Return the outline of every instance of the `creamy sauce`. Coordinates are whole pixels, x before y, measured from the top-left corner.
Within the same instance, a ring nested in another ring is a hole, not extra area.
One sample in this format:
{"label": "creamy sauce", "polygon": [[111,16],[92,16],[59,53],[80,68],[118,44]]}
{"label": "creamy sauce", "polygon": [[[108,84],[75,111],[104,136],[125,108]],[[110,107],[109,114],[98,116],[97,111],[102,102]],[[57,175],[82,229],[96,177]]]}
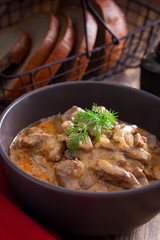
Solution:
{"label": "creamy sauce", "polygon": [[[140,187],[160,180],[160,150],[159,143],[154,141],[150,146],[145,142],[148,136],[153,136],[141,129],[137,128],[135,133],[126,133],[128,126],[134,126],[126,124],[126,128],[123,127],[121,132],[119,129],[123,123],[117,123],[117,129],[110,133],[102,134],[105,136],[97,142],[92,141],[93,143],[93,147],[90,151],[86,151],[83,147],[77,150],[71,157],[66,145],[66,140],[63,134],[59,133],[59,129],[55,121],[55,117],[49,117],[23,130],[13,141],[10,148],[10,157],[15,164],[28,173],[37,178],[48,183],[76,190],[101,192],[112,191],[117,191]],[[142,136],[138,142],[135,139],[139,137],[138,133]],[[124,133],[124,141],[121,141],[123,131]],[[67,162],[72,165],[68,168]],[[60,164],[67,164],[61,166]],[[156,142],[157,145],[153,146]]]}

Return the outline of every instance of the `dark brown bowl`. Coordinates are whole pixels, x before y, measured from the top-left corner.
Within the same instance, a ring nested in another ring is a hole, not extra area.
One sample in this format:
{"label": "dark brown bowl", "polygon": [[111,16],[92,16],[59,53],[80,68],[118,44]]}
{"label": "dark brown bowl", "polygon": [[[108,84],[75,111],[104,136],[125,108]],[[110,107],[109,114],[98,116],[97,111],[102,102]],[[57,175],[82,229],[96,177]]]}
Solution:
{"label": "dark brown bowl", "polygon": [[35,178],[20,169],[12,162],[8,156],[9,147],[14,137],[24,128],[34,122],[46,117],[60,112],[62,113],[73,105],[90,108],[93,102],[107,107],[119,112],[119,118],[124,121],[136,124],[156,135],[160,139],[160,132],[159,128],[160,120],[160,98],[142,91],[128,87],[96,82],[77,82],[73,83],[68,83],[56,84],[33,91],[23,96],[10,105],[4,112],[1,117],[0,124],[0,150],[3,160],[3,166],[15,195],[19,201],[28,211],[33,213],[37,217],[55,229],[74,234],[98,236],[104,236],[108,234],[114,234],[130,230],[148,221],[160,212],[160,182],[144,187],[137,189],[118,192],[104,193],[85,192],[66,189],[50,185]]}

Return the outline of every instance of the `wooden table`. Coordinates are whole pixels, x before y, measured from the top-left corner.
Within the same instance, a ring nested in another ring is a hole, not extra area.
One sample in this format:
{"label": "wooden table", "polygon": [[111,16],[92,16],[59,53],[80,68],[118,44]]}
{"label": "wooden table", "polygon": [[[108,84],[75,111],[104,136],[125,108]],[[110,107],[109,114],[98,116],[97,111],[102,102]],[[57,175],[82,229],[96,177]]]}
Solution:
{"label": "wooden table", "polygon": [[65,235],[62,234],[61,236],[63,240],[160,240],[160,214],[158,215],[150,221],[142,226],[135,229],[129,232],[128,232],[121,234],[114,235],[103,237],[84,237]]}

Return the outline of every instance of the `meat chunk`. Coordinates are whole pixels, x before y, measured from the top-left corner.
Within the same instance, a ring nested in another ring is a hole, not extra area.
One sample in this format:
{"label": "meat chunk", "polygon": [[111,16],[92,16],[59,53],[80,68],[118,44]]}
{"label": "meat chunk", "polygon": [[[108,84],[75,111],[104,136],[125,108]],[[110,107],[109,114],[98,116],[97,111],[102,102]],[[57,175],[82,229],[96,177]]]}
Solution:
{"label": "meat chunk", "polygon": [[116,121],[114,125],[114,131],[116,131],[124,127],[125,124],[121,122],[117,121]]}
{"label": "meat chunk", "polygon": [[62,115],[60,113],[58,114],[57,115],[52,117],[52,120],[56,129],[57,133],[61,133],[62,132],[61,127],[62,121],[63,123],[62,119]]}
{"label": "meat chunk", "polygon": [[144,169],[144,164],[142,164],[142,162],[136,160],[131,158],[132,159],[127,158],[126,161],[126,163],[123,167],[125,170],[130,172],[133,173],[134,169],[138,168],[143,169]]}
{"label": "meat chunk", "polygon": [[122,168],[120,167],[111,165],[110,163],[104,160],[99,160],[96,167],[95,172],[98,178],[102,180],[110,183],[114,185],[123,187],[127,189],[140,187],[140,184],[132,173],[128,172]]}
{"label": "meat chunk", "polygon": [[107,130],[103,128],[102,127],[101,132],[102,136],[104,134],[107,138],[111,139],[113,136],[113,131],[114,133],[113,129]]}
{"label": "meat chunk", "polygon": [[86,174],[85,174],[80,178],[79,183],[80,187],[84,190],[86,190],[92,187],[95,183],[95,179],[91,173],[87,173],[86,171]]}
{"label": "meat chunk", "polygon": [[21,138],[20,137],[16,143],[15,142],[14,148],[17,149],[21,149],[26,148],[30,149],[33,148],[37,148],[41,145],[43,141],[45,141],[48,136],[46,135],[40,134],[36,133],[38,134],[31,134]]}
{"label": "meat chunk", "polygon": [[64,121],[61,125],[61,130],[63,133],[68,130],[72,125],[73,127],[73,123],[70,121]]}
{"label": "meat chunk", "polygon": [[116,148],[116,146],[112,144],[109,138],[103,134],[102,134],[99,139],[94,145],[95,148],[104,148],[110,150],[115,150]]}
{"label": "meat chunk", "polygon": [[73,107],[66,111],[62,116],[63,117],[61,117],[63,122],[66,121],[72,121],[74,116],[77,112],[80,112],[85,111],[81,108],[76,106],[73,106]]}
{"label": "meat chunk", "polygon": [[56,162],[61,160],[61,157],[65,147],[63,136],[62,138],[61,135],[50,135],[46,140],[45,142],[44,140],[40,147],[37,151],[36,153],[41,155],[48,159],[49,160],[53,162]]}
{"label": "meat chunk", "polygon": [[146,165],[148,165],[150,162],[151,158],[151,154],[147,151],[142,148],[130,148],[126,149],[126,157],[134,159],[141,162]]}
{"label": "meat chunk", "polygon": [[133,134],[137,132],[138,128],[136,125],[131,125],[125,124],[122,129],[124,129],[122,130],[126,133],[130,133]]}
{"label": "meat chunk", "polygon": [[17,149],[28,149],[36,154],[40,155],[53,162],[58,161],[61,159],[61,156],[65,146],[64,142],[63,135],[54,135],[42,134],[36,133],[38,134],[31,134],[21,138],[16,142],[14,147]]}
{"label": "meat chunk", "polygon": [[84,170],[83,164],[78,160],[63,160],[65,161],[60,161],[60,162],[55,164],[54,167],[55,175],[60,186],[71,189],[78,190],[80,189],[79,184],[79,180],[83,173],[83,168]]}
{"label": "meat chunk", "polygon": [[155,151],[159,151],[160,150],[159,146],[158,141],[155,135],[146,135],[148,148],[153,152]]}
{"label": "meat chunk", "polygon": [[91,151],[93,149],[93,145],[90,137],[89,136],[87,137],[85,142],[80,141],[79,144],[79,148],[77,149],[81,149],[87,151]]}
{"label": "meat chunk", "polygon": [[143,171],[143,170],[137,167],[137,168],[134,169],[133,173],[134,175],[137,179],[141,185],[142,186],[148,185],[149,183],[146,176]]}
{"label": "meat chunk", "polygon": [[144,168],[143,171],[149,181],[153,181],[157,180],[157,179],[152,169]]}
{"label": "meat chunk", "polygon": [[113,154],[113,158],[112,161],[115,162],[116,165],[122,167],[124,167],[127,161],[122,152],[116,152],[116,150]]}
{"label": "meat chunk", "polygon": [[118,147],[121,149],[126,148],[128,146],[125,140],[125,132],[121,129],[116,131],[115,131],[113,135],[113,140],[118,143]]}
{"label": "meat chunk", "polygon": [[160,165],[156,165],[154,168],[154,172],[153,170],[155,178],[155,179],[160,180]]}
{"label": "meat chunk", "polygon": [[29,129],[28,127],[25,131],[26,136],[27,135],[34,134],[45,134],[45,133],[41,128],[37,127],[30,127]]}
{"label": "meat chunk", "polygon": [[126,125],[123,126],[123,127],[115,131],[114,130],[113,139],[116,140],[114,141],[118,143],[118,147],[121,149],[123,149],[129,146],[129,147],[133,147],[134,145],[134,138],[133,134],[134,134],[137,128],[137,126],[135,125],[130,125],[132,126]]}
{"label": "meat chunk", "polygon": [[132,133],[128,133],[126,134],[125,134],[124,138],[126,143],[129,147],[133,147],[134,145],[134,137]]}
{"label": "meat chunk", "polygon": [[136,125],[131,125],[123,123],[117,121],[115,124],[114,131],[117,131],[121,129],[121,131],[122,129],[124,133],[129,133],[133,134],[137,132],[138,128]]}
{"label": "meat chunk", "polygon": [[[87,151],[87,152],[92,150],[93,149],[93,145],[90,137],[88,136],[86,139],[86,141],[80,141],[79,144],[78,149],[81,150]],[[69,139],[66,139],[66,144],[69,149],[70,145]]]}
{"label": "meat chunk", "polygon": [[134,143],[135,147],[147,149],[147,141],[146,137],[142,136],[138,133],[136,133],[134,137]]}
{"label": "meat chunk", "polygon": [[74,160],[76,157],[77,159],[76,152],[74,153],[72,153],[68,150],[70,149],[66,149],[64,153],[65,160],[66,159],[70,160]]}
{"label": "meat chunk", "polygon": [[97,129],[99,133],[100,132],[101,134],[101,129],[100,125],[99,127],[95,125],[96,126],[91,127],[93,128],[88,127],[87,130],[89,132],[90,136],[92,136],[96,137],[97,135]]}

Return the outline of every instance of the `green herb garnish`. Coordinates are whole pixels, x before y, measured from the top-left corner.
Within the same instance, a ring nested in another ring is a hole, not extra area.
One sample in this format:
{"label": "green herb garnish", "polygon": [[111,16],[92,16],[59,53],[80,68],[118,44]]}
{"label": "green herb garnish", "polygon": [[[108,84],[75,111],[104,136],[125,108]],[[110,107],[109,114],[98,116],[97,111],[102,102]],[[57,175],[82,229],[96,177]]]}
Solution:
{"label": "green herb garnish", "polygon": [[90,136],[95,137],[95,142],[96,140],[97,142],[100,137],[102,129],[104,129],[108,131],[112,129],[114,125],[114,124],[118,117],[117,112],[111,111],[113,110],[107,110],[105,107],[101,112],[101,107],[96,104],[93,104],[92,109],[93,110],[86,109],[81,112],[77,112],[74,116],[73,121],[72,119],[73,126],[70,126],[68,130],[64,133],[68,136],[67,145],[68,147],[70,152],[73,153],[78,149],[80,142],[85,143],[86,143],[87,138]]}

